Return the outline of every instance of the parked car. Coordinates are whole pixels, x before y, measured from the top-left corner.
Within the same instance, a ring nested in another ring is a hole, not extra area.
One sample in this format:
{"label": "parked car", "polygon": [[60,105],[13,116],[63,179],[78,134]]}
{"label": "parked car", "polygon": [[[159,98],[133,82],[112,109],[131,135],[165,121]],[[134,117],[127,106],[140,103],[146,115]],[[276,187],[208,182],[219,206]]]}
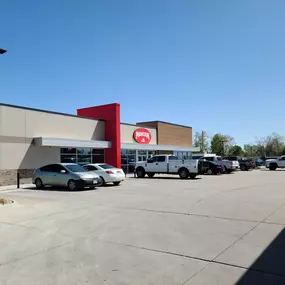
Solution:
{"label": "parked car", "polygon": [[163,174],[178,174],[181,179],[186,179],[189,177],[192,179],[198,175],[198,160],[188,160],[180,159],[176,156],[170,155],[156,155],[145,161],[141,161],[136,163],[136,173],[138,178],[143,178],[146,174],[150,177],[153,177],[156,173]]}
{"label": "parked car", "polygon": [[251,165],[250,161],[249,161],[245,159],[240,158],[239,163],[241,172],[242,171],[249,171],[247,170],[251,169]]}
{"label": "parked car", "polygon": [[221,173],[226,173],[227,171],[227,166],[229,169],[230,165],[228,162],[224,161],[226,162],[224,162],[221,157],[215,155],[209,154],[199,158],[199,160],[205,160],[209,161],[214,162],[219,165],[220,165]]}
{"label": "parked car", "polygon": [[34,171],[32,179],[33,184],[35,184],[38,189],[40,189],[47,185],[52,186],[60,186],[67,187],[70,191],[75,190],[81,188],[88,187],[94,189],[100,182],[99,176],[95,173],[86,172],[84,168],[78,164],[70,163],[58,163],[56,164],[50,164],[37,169]]}
{"label": "parked car", "polygon": [[255,164],[256,162],[256,166],[265,166],[265,164],[266,160],[261,158],[257,158],[259,159],[256,159]]}
{"label": "parked car", "polygon": [[111,182],[116,186],[120,184],[125,178],[125,174],[123,170],[107,164],[100,163],[98,164],[88,164],[83,166],[84,169],[88,172],[93,172],[97,174],[100,178],[102,186],[103,185]]}
{"label": "parked car", "polygon": [[226,156],[222,158],[225,160],[227,160],[232,162],[232,169],[236,170],[240,168],[239,159],[241,159],[237,156]]}
{"label": "parked car", "polygon": [[245,160],[249,162],[250,163],[250,167],[251,169],[255,169],[256,167],[256,160],[253,158],[243,158],[243,160]]}
{"label": "parked car", "polygon": [[265,166],[271,170],[276,170],[278,168],[285,168],[285,156],[280,156],[282,157],[279,157],[275,159],[270,159],[266,160]]}
{"label": "parked car", "polygon": [[217,157],[220,162],[221,160],[225,169],[225,173],[229,173],[227,174],[231,173],[236,170],[236,167],[234,166],[232,161],[224,159],[221,158],[223,157],[219,157],[219,156]]}
{"label": "parked car", "polygon": [[216,175],[223,172],[222,171],[221,165],[215,162],[210,161],[206,160],[200,160],[199,163],[199,173],[202,174],[206,174],[210,175],[214,174]]}

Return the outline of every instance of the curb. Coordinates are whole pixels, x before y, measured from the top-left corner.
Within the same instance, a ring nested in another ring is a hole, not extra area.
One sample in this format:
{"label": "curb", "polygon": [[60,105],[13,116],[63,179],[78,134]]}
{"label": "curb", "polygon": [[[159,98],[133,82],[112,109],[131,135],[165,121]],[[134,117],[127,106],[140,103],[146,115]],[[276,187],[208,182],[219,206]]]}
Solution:
{"label": "curb", "polygon": [[17,185],[12,185],[0,186],[0,192],[3,191],[18,190],[27,188],[35,186],[32,184],[21,184],[19,189],[18,187],[17,189]]}

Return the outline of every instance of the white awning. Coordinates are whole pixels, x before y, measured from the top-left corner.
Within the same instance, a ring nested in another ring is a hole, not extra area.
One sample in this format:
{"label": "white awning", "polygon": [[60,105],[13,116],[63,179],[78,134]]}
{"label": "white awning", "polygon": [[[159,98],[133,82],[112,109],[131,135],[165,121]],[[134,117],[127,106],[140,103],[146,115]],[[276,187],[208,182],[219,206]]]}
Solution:
{"label": "white awning", "polygon": [[197,147],[183,147],[168,145],[156,145],[144,144],[126,143],[121,143],[121,149],[143,150],[170,151],[192,152],[199,152],[201,148]]}
{"label": "white awning", "polygon": [[38,138],[34,138],[34,144],[38,146],[49,147],[57,147],[78,148],[99,148],[103,149],[112,147],[111,146],[111,142],[107,141],[89,140],[80,140],[72,139],[60,138],[40,137],[36,137]]}

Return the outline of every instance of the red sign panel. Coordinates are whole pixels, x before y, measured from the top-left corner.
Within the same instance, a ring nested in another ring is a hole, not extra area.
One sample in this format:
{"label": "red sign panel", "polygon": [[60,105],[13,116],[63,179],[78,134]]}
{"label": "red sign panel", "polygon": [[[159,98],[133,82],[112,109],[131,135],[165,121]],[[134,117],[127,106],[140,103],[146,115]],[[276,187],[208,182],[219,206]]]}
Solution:
{"label": "red sign panel", "polygon": [[140,144],[149,144],[151,140],[151,134],[147,129],[143,128],[139,128],[135,130],[133,134],[133,137],[136,142]]}

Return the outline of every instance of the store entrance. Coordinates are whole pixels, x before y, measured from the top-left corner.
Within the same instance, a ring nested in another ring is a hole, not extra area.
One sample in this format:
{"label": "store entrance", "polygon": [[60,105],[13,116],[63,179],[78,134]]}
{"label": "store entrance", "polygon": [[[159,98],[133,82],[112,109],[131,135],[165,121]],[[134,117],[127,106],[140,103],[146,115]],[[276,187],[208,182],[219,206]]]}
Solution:
{"label": "store entrance", "polygon": [[147,160],[147,151],[142,150],[138,150],[137,159],[138,162],[145,161]]}
{"label": "store entrance", "polygon": [[123,169],[125,173],[133,173],[135,170],[135,163],[138,162],[145,161],[149,158],[156,154],[156,152],[155,151],[137,150],[132,150],[122,149],[121,152],[121,161],[122,169]]}

